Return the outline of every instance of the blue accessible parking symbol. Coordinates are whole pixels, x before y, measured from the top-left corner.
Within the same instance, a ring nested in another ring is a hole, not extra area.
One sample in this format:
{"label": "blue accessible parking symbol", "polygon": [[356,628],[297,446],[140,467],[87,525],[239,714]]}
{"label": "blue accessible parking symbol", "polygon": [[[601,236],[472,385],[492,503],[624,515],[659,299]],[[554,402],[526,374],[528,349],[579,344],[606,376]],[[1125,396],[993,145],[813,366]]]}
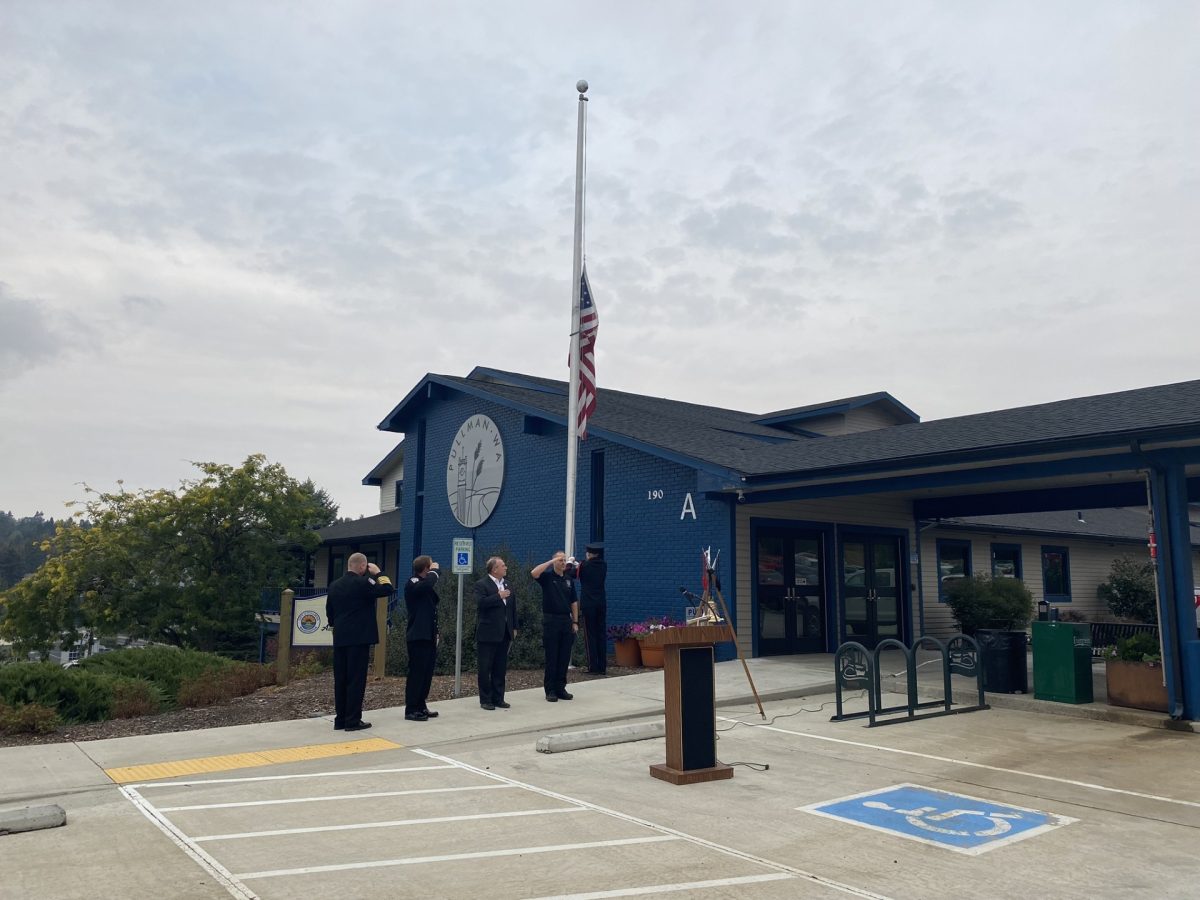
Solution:
{"label": "blue accessible parking symbol", "polygon": [[467,566],[470,564],[469,559],[469,553],[461,551],[457,553],[457,566]]}
{"label": "blue accessible parking symbol", "polygon": [[800,810],[972,855],[977,855],[1000,846],[1037,835],[1078,820],[1034,810],[997,803],[911,784],[901,784],[835,800],[799,807]]}

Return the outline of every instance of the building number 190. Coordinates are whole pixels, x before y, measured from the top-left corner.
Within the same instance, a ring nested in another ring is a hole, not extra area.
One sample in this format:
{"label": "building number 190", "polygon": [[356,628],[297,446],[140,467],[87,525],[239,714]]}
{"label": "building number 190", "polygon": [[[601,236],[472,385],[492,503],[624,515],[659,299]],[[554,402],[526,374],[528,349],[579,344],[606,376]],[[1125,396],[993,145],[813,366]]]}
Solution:
{"label": "building number 190", "polygon": [[659,489],[647,490],[647,500],[661,500],[664,496],[663,490]]}

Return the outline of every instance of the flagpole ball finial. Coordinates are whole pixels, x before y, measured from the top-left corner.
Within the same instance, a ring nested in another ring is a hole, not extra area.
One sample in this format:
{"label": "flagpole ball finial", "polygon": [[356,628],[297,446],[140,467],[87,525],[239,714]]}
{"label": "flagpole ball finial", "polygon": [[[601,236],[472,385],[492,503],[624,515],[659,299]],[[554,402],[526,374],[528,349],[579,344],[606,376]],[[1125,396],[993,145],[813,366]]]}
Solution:
{"label": "flagpole ball finial", "polygon": [[581,79],[577,82],[576,87],[579,93],[583,94],[587,92],[589,88],[588,81]]}

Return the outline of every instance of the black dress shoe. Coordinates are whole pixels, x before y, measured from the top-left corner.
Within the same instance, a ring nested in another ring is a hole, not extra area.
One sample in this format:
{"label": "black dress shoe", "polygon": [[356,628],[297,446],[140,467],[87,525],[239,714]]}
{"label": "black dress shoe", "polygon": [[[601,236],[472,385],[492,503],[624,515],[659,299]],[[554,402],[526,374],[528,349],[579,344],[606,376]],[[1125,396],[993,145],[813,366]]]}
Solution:
{"label": "black dress shoe", "polygon": [[357,723],[346,725],[344,729],[346,731],[357,731],[369,729],[372,727],[371,722],[361,721]]}
{"label": "black dress shoe", "polygon": [[567,691],[563,690],[556,693],[556,698],[562,700],[573,700],[573,695]]}
{"label": "black dress shoe", "polygon": [[437,718],[440,712],[427,709],[424,709],[424,715],[428,718]]}
{"label": "black dress shoe", "polygon": [[495,706],[502,709],[506,709],[511,708],[511,704],[507,702],[503,701],[496,701]]}
{"label": "black dress shoe", "polygon": [[344,730],[345,726],[343,724],[339,724],[335,723],[333,727],[335,731],[336,730]]}
{"label": "black dress shoe", "polygon": [[481,703],[481,709],[493,711],[497,708],[494,704],[489,703]]}
{"label": "black dress shoe", "polygon": [[416,713],[405,713],[405,719],[411,721],[418,721],[420,722],[427,721],[429,717],[425,712],[418,712]]}
{"label": "black dress shoe", "polygon": [[554,694],[546,694],[545,699],[549,702],[557,702],[559,698]]}

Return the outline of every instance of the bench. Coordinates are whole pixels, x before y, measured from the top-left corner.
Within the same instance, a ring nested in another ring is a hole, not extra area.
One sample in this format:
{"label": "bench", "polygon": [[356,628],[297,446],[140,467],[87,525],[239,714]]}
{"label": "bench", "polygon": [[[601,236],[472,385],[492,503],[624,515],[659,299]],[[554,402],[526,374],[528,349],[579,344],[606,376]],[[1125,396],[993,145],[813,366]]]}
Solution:
{"label": "bench", "polygon": [[1090,624],[1092,640],[1092,657],[1103,657],[1107,648],[1115,645],[1120,641],[1141,633],[1151,634],[1157,638],[1158,632],[1158,625],[1152,624],[1104,622],[1094,622]]}

